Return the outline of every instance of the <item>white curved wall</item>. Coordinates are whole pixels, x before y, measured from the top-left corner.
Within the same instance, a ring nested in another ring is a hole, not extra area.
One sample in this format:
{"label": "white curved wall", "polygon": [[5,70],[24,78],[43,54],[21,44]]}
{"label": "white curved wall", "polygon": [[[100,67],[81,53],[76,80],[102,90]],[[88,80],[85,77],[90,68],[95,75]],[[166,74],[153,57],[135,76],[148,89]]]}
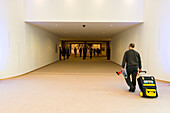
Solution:
{"label": "white curved wall", "polygon": [[93,21],[95,22],[100,21],[105,22],[109,21],[114,22],[139,22],[143,21],[143,0],[26,0],[26,20],[29,21],[72,21],[70,22],[77,21]]}
{"label": "white curved wall", "polygon": [[9,0],[1,0],[0,3],[0,56],[0,79],[2,78],[6,78],[23,74],[27,72],[31,71],[48,64],[58,60],[58,54],[56,54],[55,47],[56,44],[59,44],[59,39],[53,34],[46,31],[33,26],[26,23],[24,23],[24,19],[25,13],[24,11],[25,7],[25,2],[22,0],[17,0],[13,1]]}
{"label": "white curved wall", "polygon": [[112,40],[112,61],[117,62],[115,63],[121,64],[124,52],[128,49],[128,47],[129,43],[134,42],[136,45],[136,49],[141,53],[143,65],[143,69],[148,71],[148,74],[156,76],[157,79],[166,80],[166,81],[170,81],[170,43],[169,45],[170,40],[169,36],[170,22],[170,13],[169,15],[170,7],[169,8],[170,1],[168,0],[156,0],[158,1],[152,0],[145,0],[144,9],[145,9],[144,14],[144,23],[132,28],[118,34],[113,37]]}

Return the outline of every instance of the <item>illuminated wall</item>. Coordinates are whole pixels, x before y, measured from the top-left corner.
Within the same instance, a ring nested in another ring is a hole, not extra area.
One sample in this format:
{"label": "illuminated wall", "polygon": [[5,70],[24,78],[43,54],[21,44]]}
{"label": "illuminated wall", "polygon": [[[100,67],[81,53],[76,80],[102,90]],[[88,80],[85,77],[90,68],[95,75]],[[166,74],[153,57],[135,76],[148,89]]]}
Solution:
{"label": "illuminated wall", "polygon": [[3,16],[1,19],[0,17],[0,70],[1,72],[4,68],[7,62],[8,57],[9,53],[9,34],[6,26],[7,26],[4,22]]}
{"label": "illuminated wall", "polygon": [[26,20],[29,21],[77,21],[95,21],[93,22],[101,21],[105,22],[109,21],[120,22],[131,22],[135,21],[139,22],[143,21],[143,0],[26,0]]}
{"label": "illuminated wall", "polygon": [[13,1],[9,0],[1,0],[0,3],[0,56],[0,79],[5,78],[11,77],[23,74],[27,72],[31,71],[48,64],[57,60],[58,60],[58,55],[56,52],[56,44],[60,43],[59,42],[59,39],[53,34],[41,29],[31,25],[27,24],[24,22],[25,8],[25,4],[24,0],[17,0]]}
{"label": "illuminated wall", "polygon": [[142,57],[143,69],[148,71],[148,74],[156,76],[157,79],[160,79],[170,81],[170,43],[169,45],[170,40],[169,36],[170,24],[170,13],[169,15],[170,7],[169,8],[170,1],[168,0],[156,0],[158,1],[152,0],[145,0],[144,9],[144,23],[135,27],[131,28],[112,37],[112,44],[111,42],[112,48],[112,58],[111,56],[112,61],[117,62],[115,63],[121,64],[124,52],[128,49],[128,47],[129,43],[134,42],[136,45],[136,49],[140,52]]}

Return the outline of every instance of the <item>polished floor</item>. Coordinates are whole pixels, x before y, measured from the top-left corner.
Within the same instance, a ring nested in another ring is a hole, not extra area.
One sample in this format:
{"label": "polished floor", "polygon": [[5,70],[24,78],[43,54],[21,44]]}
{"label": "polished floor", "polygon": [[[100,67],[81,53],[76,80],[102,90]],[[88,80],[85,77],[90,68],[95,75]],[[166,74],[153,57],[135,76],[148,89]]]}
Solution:
{"label": "polished floor", "polygon": [[170,83],[157,82],[159,94],[159,98],[153,99],[147,99],[139,97],[139,89],[138,87],[135,93],[129,93],[128,88],[122,76],[118,76],[114,73],[121,68],[110,61],[106,61],[104,57],[96,57],[98,58],[89,59],[82,61],[82,58],[75,58],[71,60],[59,61],[53,64],[33,72],[26,75],[15,78],[0,81],[0,113],[145,113],[170,113],[170,108],[169,110],[170,102]]}

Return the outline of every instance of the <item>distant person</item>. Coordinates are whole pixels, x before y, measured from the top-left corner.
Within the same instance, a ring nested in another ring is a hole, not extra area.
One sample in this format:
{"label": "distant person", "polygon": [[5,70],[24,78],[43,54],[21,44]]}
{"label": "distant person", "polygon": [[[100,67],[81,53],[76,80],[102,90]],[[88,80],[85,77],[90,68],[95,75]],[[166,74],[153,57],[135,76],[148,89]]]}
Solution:
{"label": "distant person", "polygon": [[85,58],[85,47],[83,47],[83,61]]}
{"label": "distant person", "polygon": [[69,59],[70,54],[69,53],[69,49],[66,50],[67,55],[67,59]]}
{"label": "distant person", "polygon": [[83,59],[86,59],[87,49],[85,46],[83,49]]}
{"label": "distant person", "polygon": [[66,50],[64,46],[63,49],[62,54],[65,61],[65,56]]}
{"label": "distant person", "polygon": [[75,46],[74,50],[75,58],[77,54],[77,50]]}
{"label": "distant person", "polygon": [[94,49],[90,48],[90,59],[92,59],[92,54],[93,50]]}
{"label": "distant person", "polygon": [[110,47],[108,47],[107,50],[107,60],[110,60]]}
{"label": "distant person", "polygon": [[60,61],[61,59],[62,53],[61,48],[60,46],[59,49],[59,53],[60,51],[59,56]]}
{"label": "distant person", "polygon": [[85,60],[87,56],[87,47],[85,47]]}
{"label": "distant person", "polygon": [[94,53],[94,57],[96,52],[96,51],[95,47],[93,51]]}
{"label": "distant person", "polygon": [[80,57],[82,56],[82,48],[79,49]]}
{"label": "distant person", "polygon": [[97,48],[97,56],[99,56],[100,52],[99,48]]}
{"label": "distant person", "polygon": [[[129,87],[130,87],[129,91],[131,92],[135,92],[136,86],[136,78],[138,70],[139,67],[139,71],[143,71],[141,70],[142,66],[141,63],[141,59],[140,54],[136,51],[134,50],[135,44],[133,43],[132,42],[129,46],[129,50],[124,53],[124,55],[122,63],[122,70],[124,73],[125,67],[126,64],[127,76],[127,77],[126,81]],[[132,75],[132,82],[130,79],[130,75]]]}

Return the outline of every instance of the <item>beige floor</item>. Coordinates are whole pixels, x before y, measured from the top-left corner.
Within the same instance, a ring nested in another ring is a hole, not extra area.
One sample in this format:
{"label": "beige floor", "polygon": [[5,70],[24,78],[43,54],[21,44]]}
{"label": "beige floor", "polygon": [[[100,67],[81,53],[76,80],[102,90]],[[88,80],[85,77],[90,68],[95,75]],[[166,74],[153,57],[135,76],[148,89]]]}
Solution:
{"label": "beige floor", "polygon": [[115,71],[119,70],[119,66],[109,61],[106,61],[104,58],[100,57],[92,60],[88,59],[82,62],[80,58],[70,60],[60,61],[49,66],[23,76],[11,79],[5,80],[0,81],[0,113],[145,113],[170,113],[170,84],[167,83],[157,82],[159,94],[159,98],[155,99],[147,99],[139,97],[139,89],[137,89],[135,93],[128,93],[128,88],[122,76],[116,76]]}

